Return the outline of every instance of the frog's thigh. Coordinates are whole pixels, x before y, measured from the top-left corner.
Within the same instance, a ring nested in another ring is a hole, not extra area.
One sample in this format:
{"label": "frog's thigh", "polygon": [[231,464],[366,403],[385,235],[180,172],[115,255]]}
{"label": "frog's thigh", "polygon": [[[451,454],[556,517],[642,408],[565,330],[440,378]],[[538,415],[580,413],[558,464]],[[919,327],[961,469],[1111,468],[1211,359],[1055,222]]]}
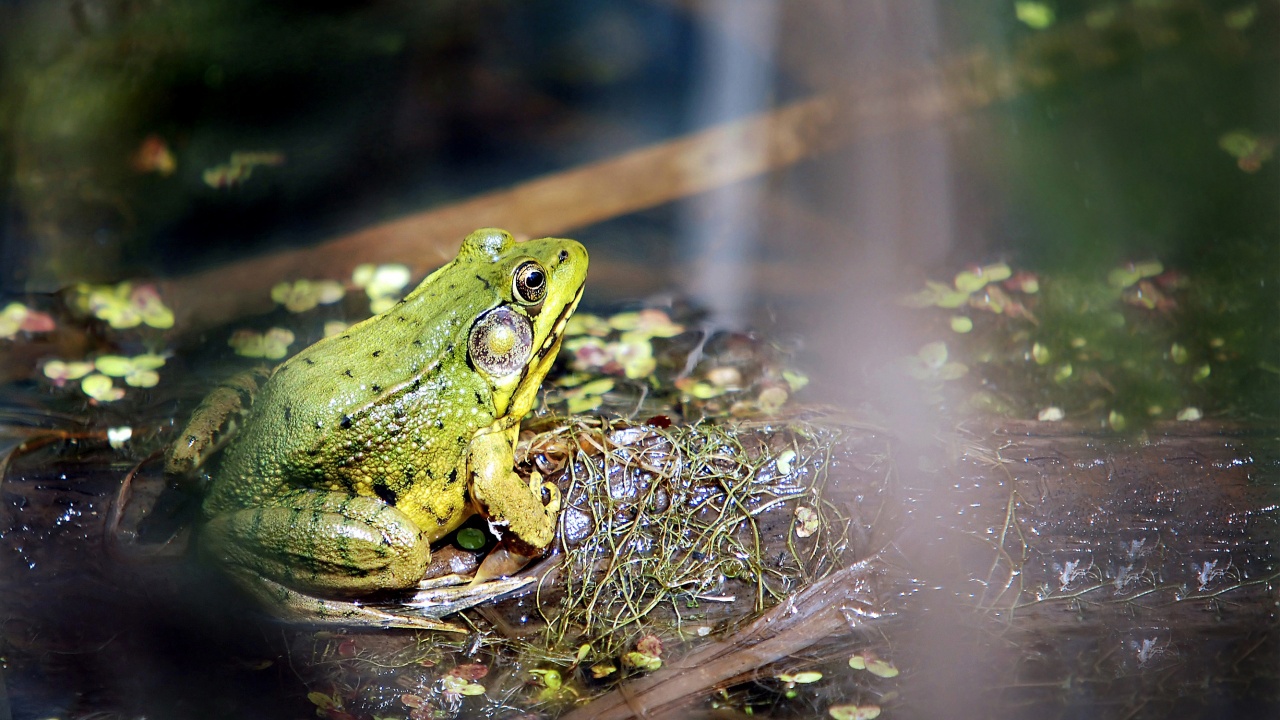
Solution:
{"label": "frog's thigh", "polygon": [[550,545],[554,537],[559,507],[558,492],[553,490],[550,504],[542,504],[542,487],[531,488],[514,470],[513,442],[519,428],[514,428],[510,431],[478,435],[472,442],[469,454],[472,497],[490,522],[507,525],[508,530],[521,541],[540,550]]}
{"label": "frog's thigh", "polygon": [[325,595],[359,595],[379,590],[413,588],[424,576],[429,558],[429,548],[416,525],[400,511],[375,498],[317,491],[299,491],[271,500],[266,505],[218,514],[204,528],[204,542],[215,558],[241,579],[266,578],[303,592]]}

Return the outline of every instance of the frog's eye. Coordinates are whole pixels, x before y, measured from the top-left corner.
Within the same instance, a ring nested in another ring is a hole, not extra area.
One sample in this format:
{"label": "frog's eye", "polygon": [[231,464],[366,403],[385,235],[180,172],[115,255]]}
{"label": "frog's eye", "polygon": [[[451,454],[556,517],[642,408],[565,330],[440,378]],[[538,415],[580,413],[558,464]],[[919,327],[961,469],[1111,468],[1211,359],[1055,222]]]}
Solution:
{"label": "frog's eye", "polygon": [[502,377],[515,373],[524,367],[532,354],[533,334],[531,322],[527,317],[504,306],[500,306],[481,316],[473,325],[468,341],[469,356],[474,366],[495,377]]}
{"label": "frog's eye", "polygon": [[525,304],[532,305],[539,303],[545,298],[547,281],[545,272],[541,265],[534,261],[528,261],[517,267],[513,276],[513,292],[516,299]]}

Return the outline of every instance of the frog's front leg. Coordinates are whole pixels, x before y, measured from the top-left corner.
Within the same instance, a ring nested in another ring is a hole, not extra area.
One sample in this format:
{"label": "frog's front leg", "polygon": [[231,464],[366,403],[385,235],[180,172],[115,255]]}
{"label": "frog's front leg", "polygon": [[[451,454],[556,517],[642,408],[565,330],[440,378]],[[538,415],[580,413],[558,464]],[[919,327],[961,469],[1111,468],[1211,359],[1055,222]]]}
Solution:
{"label": "frog's front leg", "polygon": [[487,557],[476,574],[474,583],[514,572],[534,557],[541,555],[554,539],[560,506],[560,492],[554,484],[541,481],[537,474],[528,484],[514,471],[513,447],[520,428],[514,427],[509,430],[479,434],[472,442],[469,454],[472,499],[478,510],[502,538],[502,546]]}
{"label": "frog's front leg", "polygon": [[426,617],[395,615],[363,604],[337,599],[369,595],[379,591],[414,588],[425,574],[431,552],[418,527],[400,511],[378,499],[335,492],[300,490],[266,501],[263,505],[220,513],[209,520],[203,531],[204,548],[244,587],[285,619],[331,624],[459,630],[453,626]]}

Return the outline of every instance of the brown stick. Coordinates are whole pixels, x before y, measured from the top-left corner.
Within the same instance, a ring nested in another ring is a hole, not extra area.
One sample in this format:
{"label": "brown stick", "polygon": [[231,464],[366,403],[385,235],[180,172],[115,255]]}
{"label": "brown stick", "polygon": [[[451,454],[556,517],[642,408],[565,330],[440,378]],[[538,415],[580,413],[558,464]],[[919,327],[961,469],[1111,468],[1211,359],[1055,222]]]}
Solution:
{"label": "brown stick", "polygon": [[291,250],[228,265],[162,283],[162,292],[175,309],[181,327],[208,327],[270,308],[269,288],[279,281],[318,272],[331,277],[347,277],[357,263],[405,262],[419,275],[450,258],[461,238],[478,227],[496,226],[532,236],[551,235],[711,189],[794,163],[824,147],[836,116],[834,99],[818,97],[671,141],[660,143],[611,158],[368,228],[309,249]]}
{"label": "brown stick", "polygon": [[847,631],[860,617],[873,617],[877,614],[870,602],[869,578],[874,572],[870,561],[864,561],[835,573],[770,610],[741,631],[721,641],[667,664],[660,670],[639,679],[625,682],[616,690],[564,716],[564,720],[626,720],[630,718],[654,718],[679,717],[688,704],[704,699],[717,688],[727,686],[742,675],[798,652],[821,640]]}

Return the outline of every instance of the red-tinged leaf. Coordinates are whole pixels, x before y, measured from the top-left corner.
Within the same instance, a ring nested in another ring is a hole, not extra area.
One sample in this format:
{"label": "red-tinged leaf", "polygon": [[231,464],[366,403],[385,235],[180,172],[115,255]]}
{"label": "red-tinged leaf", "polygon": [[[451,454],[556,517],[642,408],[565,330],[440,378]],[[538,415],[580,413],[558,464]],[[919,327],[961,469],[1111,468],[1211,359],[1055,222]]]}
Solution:
{"label": "red-tinged leaf", "polygon": [[29,310],[19,327],[26,332],[48,332],[52,331],[56,328],[56,324],[51,316],[45,313],[33,310]]}

